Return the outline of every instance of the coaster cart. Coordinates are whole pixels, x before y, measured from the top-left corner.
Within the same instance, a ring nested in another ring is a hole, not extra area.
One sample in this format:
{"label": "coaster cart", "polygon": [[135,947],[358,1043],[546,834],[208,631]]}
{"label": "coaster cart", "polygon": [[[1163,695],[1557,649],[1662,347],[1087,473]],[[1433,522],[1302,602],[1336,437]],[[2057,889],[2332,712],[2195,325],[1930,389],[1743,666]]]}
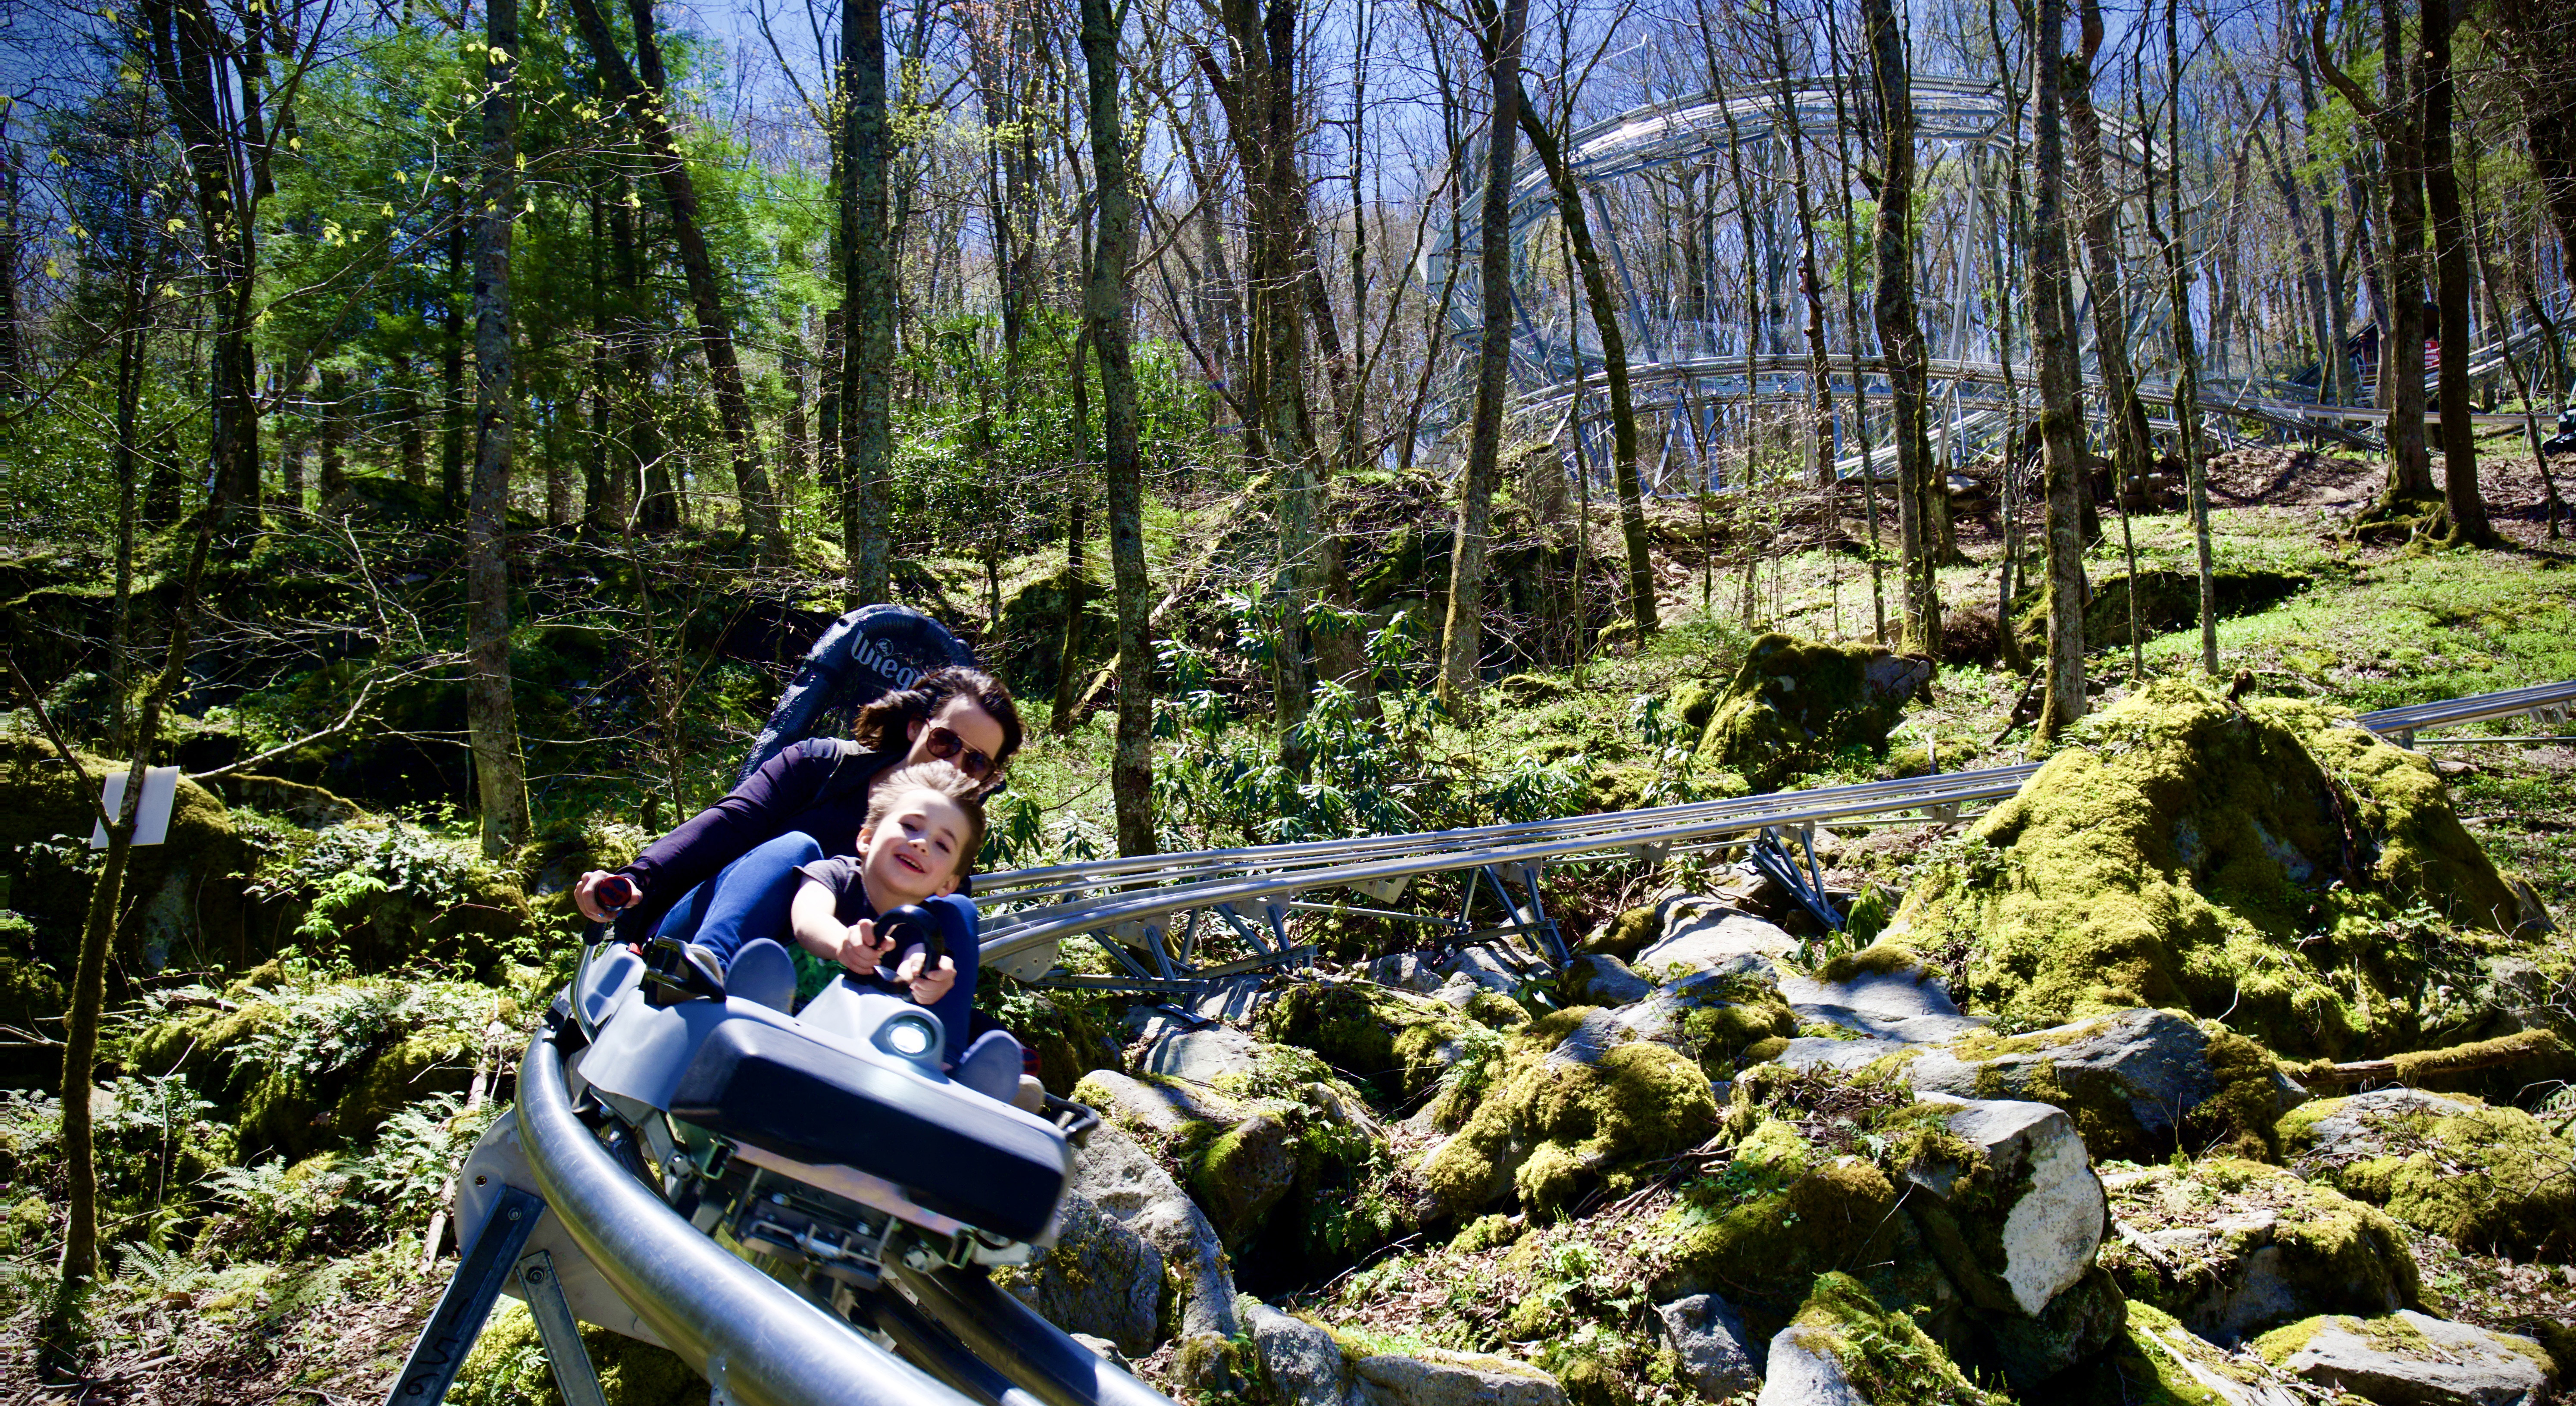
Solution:
{"label": "coaster cart", "polygon": [[[390,1403],[440,1401],[500,1294],[526,1300],[559,1389],[571,1406],[601,1406],[603,1395],[576,1326],[582,1321],[675,1351],[708,1379],[717,1406],[1170,1406],[1168,1400],[1070,1338],[992,1284],[989,1268],[1023,1263],[1054,1240],[1077,1149],[1098,1122],[1091,1110],[1051,1096],[1038,1116],[954,1083],[942,1072],[943,1026],[913,1004],[838,980],[793,1015],[794,967],[783,946],[765,938],[747,942],[721,977],[685,963],[677,944],[657,943],[643,955],[604,940],[606,925],[591,929],[572,984],[555,1000],[522,1063],[517,1104],[485,1133],[458,1175],[459,1268],[385,1399]],[[973,660],[940,625],[908,610],[879,604],[843,617],[810,651],[745,763],[744,775],[789,743],[846,724],[860,706],[938,666]],[[919,909],[897,909],[885,921],[936,933]]]}

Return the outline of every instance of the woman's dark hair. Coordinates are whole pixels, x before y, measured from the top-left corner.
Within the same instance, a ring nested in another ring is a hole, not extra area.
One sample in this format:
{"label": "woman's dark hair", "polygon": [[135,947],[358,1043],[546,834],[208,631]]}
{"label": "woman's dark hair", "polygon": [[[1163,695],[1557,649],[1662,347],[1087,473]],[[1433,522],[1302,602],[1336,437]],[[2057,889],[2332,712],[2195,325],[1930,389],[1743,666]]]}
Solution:
{"label": "woman's dark hair", "polygon": [[971,667],[948,666],[923,674],[911,688],[885,695],[860,709],[852,725],[852,738],[873,751],[899,751],[908,748],[910,725],[933,718],[955,698],[968,697],[1000,725],[1004,736],[1000,752],[993,760],[993,774],[985,779],[988,788],[1023,742],[1023,727],[1007,687],[988,673]]}

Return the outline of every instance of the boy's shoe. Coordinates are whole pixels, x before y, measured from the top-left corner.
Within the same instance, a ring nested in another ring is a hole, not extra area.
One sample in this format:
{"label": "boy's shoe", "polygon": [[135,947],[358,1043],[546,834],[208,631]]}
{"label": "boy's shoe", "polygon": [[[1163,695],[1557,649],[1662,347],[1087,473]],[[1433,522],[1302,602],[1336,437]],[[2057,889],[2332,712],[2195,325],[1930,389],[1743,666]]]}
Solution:
{"label": "boy's shoe", "polygon": [[1014,1103],[1022,1073],[1023,1055],[1019,1043],[1007,1031],[991,1030],[976,1038],[951,1069],[950,1076],[954,1081],[1000,1102]]}
{"label": "boy's shoe", "polygon": [[1012,1101],[1018,1108],[1034,1115],[1045,1116],[1045,1091],[1042,1083],[1035,1077],[1023,1073],[1019,1079],[1016,1095]]}

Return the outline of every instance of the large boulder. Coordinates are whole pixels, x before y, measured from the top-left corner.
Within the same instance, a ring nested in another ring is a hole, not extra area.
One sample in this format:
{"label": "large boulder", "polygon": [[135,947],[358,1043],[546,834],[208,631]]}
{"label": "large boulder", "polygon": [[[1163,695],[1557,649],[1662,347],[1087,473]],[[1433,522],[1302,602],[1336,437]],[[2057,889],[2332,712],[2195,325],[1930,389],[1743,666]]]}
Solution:
{"label": "large boulder", "polygon": [[2491,945],[2517,950],[2518,900],[2458,819],[2430,763],[2311,704],[2271,699],[2238,702],[2183,682],[2158,681],[2078,725],[2016,796],[1987,814],[1911,887],[1886,937],[1923,951],[1965,946],[1965,999],[2011,1028],[2056,1025],[2128,1007],[2164,1007],[2218,1016],[2284,1054],[2333,1056],[2408,1048],[2436,1030],[2475,1024],[2473,973],[2433,972],[2454,956],[2394,916],[2420,902],[2455,924],[2492,931]]}
{"label": "large boulder", "polygon": [[2283,1150],[2301,1174],[2333,1186],[2351,1197],[2385,1207],[2399,1222],[2446,1237],[2467,1249],[2562,1256],[2576,1248],[2576,1147],[2528,1113],[2509,1107],[2486,1105],[2472,1096],[2392,1088],[2310,1103],[2293,1111],[2280,1122]]}
{"label": "large boulder", "polygon": [[1095,1128],[1076,1157],[1073,1190],[1104,1214],[1122,1223],[1158,1251],[1181,1288],[1180,1321],[1184,1336],[1231,1338],[1241,1329],[1234,1308],[1236,1291],[1227,1257],[1214,1226],[1157,1161],[1137,1141],[1113,1125]]}
{"label": "large boulder", "polygon": [[1250,1334],[1268,1385],[1291,1406],[1344,1406],[1350,1394],[1351,1363],[1331,1330],[1282,1312],[1247,1296],[1239,1302],[1239,1317]]}
{"label": "large boulder", "polygon": [[2407,1310],[2377,1318],[2322,1316],[2276,1330],[2256,1341],[2255,1350],[2282,1370],[2315,1385],[2391,1406],[2538,1406],[2549,1399],[2560,1369],[2533,1340]]}
{"label": "large boulder", "polygon": [[1777,925],[1712,898],[1683,895],[1660,904],[1662,923],[1659,938],[1629,959],[1629,966],[1652,979],[1667,980],[1693,972],[1770,975],[1776,961],[1796,954],[1800,942]]}
{"label": "large boulder", "polygon": [[1085,1077],[1075,1096],[1145,1142],[1207,1216],[1227,1250],[1269,1282],[1344,1264],[1409,1229],[1403,1200],[1391,1188],[1395,1165],[1383,1130],[1358,1094],[1307,1051],[1259,1042],[1233,1031],[1217,1028],[1171,1032],[1146,1044],[1146,1059],[1205,1075],[1208,1082],[1169,1072],[1136,1078],[1102,1070]]}
{"label": "large boulder", "polygon": [[[1819,1274],[1848,1269],[1880,1303],[1899,1304],[1940,1317],[1957,1307],[1957,1294],[1927,1248],[1885,1170],[1868,1157],[1822,1147],[1785,1119],[1764,1117],[1736,1143],[1723,1174],[1686,1182],[1680,1202],[1644,1231],[1648,1291],[1657,1302],[1710,1292],[1723,1293],[1757,1335],[1774,1335],[1800,1310]],[[1742,1108],[1747,1089],[1739,1082],[1734,1093]]]}
{"label": "large boulder", "polygon": [[996,1271],[995,1279],[1009,1292],[1062,1330],[1104,1338],[1129,1358],[1143,1357],[1158,1346],[1165,1261],[1159,1249],[1128,1223],[1103,1212],[1091,1199],[1076,1191],[1067,1195],[1061,1215],[1058,1241],[1023,1268]]}
{"label": "large boulder", "polygon": [[[184,776],[179,782],[164,843],[133,848],[123,882],[124,903],[117,938],[119,960],[149,972],[175,960],[191,968],[218,966],[241,970],[266,953],[252,951],[243,884],[255,857],[221,798]],[[67,980],[75,962],[91,884],[85,849],[107,775],[124,773],[128,763],[75,752],[81,767],[76,776],[47,741],[24,733],[0,732],[0,880],[7,880],[7,906],[28,918],[34,930],[33,958]]]}
{"label": "large boulder", "polygon": [[1794,1317],[1771,1341],[1759,1406],[1861,1406],[1865,1403],[1936,1401],[1977,1406],[1996,1400],[1974,1384],[1907,1313],[1883,1306],[1853,1277],[1837,1272],[1820,1275]]}
{"label": "large boulder", "polygon": [[2062,1111],[2044,1104],[1996,1100],[1963,1103],[1945,1112],[1938,1103],[1923,1110],[1939,1120],[1924,1144],[1928,1152],[1905,1171],[1906,1178],[1922,1195],[1908,1200],[1951,1278],[1978,1308],[2035,1317],[2090,1270],[2104,1231],[2105,1194],[2072,1123]]}
{"label": "large boulder", "polygon": [[2306,1096],[2260,1048],[2212,1023],[2207,1026],[2173,1010],[2132,1010],[2011,1037],[1973,1032],[1910,1057],[1904,1071],[1916,1091],[1968,1098],[2016,1098],[2049,1103],[2067,1109],[2094,1155],[2141,1160],[2163,1157],[2183,1147],[2227,1141],[2260,1154],[2276,1119]]}
{"label": "large boulder", "polygon": [[1688,1296],[1655,1306],[1656,1317],[1679,1364],[1680,1375],[1708,1402],[1718,1403],[1761,1385],[1763,1370],[1756,1340],[1752,1338],[1741,1317],[1723,1298],[1710,1292]]}
{"label": "large boulder", "polygon": [[2042,1104],[1994,1099],[1953,1105],[1933,1101],[1910,1110],[1922,1123],[1903,1174],[1917,1193],[1906,1201],[1934,1255],[1978,1314],[1996,1358],[2016,1386],[2035,1386],[2093,1355],[2113,1340],[2122,1323],[2120,1295],[2094,1265],[2104,1228],[2105,1194],[2072,1123],[2061,1110]]}
{"label": "large boulder", "polygon": [[1449,1069],[1486,1043],[1459,1012],[1433,1000],[1375,983],[1326,981],[1291,985],[1259,1013],[1259,1030],[1268,1040],[1310,1050],[1341,1075],[1386,1096],[1380,1101],[1412,1107],[1431,1097]]}
{"label": "large boulder", "polygon": [[1654,984],[1637,974],[1619,958],[1608,953],[1586,953],[1577,954],[1557,978],[1557,994],[1562,1004],[1610,1007],[1622,1007],[1645,998],[1655,990]]}
{"label": "large boulder", "polygon": [[1778,982],[1779,995],[1801,1019],[1830,1024],[1868,1036],[1913,1044],[1936,1042],[1982,1030],[1982,1024],[1963,1015],[1940,980],[1913,952],[1898,946],[1874,946],[1830,959],[1812,976],[1783,973]]}
{"label": "large boulder", "polygon": [[1554,1376],[1523,1361],[1492,1354],[1457,1352],[1428,1348],[1413,1352],[1371,1354],[1352,1363],[1353,1380],[1348,1406],[1566,1406],[1566,1394]]}
{"label": "large boulder", "polygon": [[2101,1260],[2132,1300],[2150,1302],[2172,1315],[2197,1336],[2228,1347],[2282,1325],[2326,1312],[2377,1316],[2418,1305],[2418,1271],[2402,1231],[2385,1213],[2273,1167],[2236,1158],[2214,1157],[2188,1163],[2120,1171],[2104,1177],[2117,1238],[2102,1250]]}
{"label": "large boulder", "polygon": [[2309,1395],[2250,1352],[2232,1353],[2194,1335],[2188,1328],[2146,1300],[2129,1301],[2122,1335],[2110,1352],[2063,1382],[2064,1399],[2091,1402],[2189,1403],[2193,1406],[2305,1406]]}
{"label": "large boulder", "polygon": [[1713,1077],[1732,1070],[1737,1059],[1758,1043],[1793,1036],[1799,1025],[1766,973],[1702,971],[1662,986],[1617,1012],[1617,1022],[1638,1037],[1665,1044],[1700,1061]]}
{"label": "large boulder", "polygon": [[1735,770],[1756,792],[1773,790],[1796,773],[1816,767],[1840,752],[1857,746],[1884,752],[1889,731],[1903,718],[1905,706],[1932,678],[1931,662],[1875,648],[1835,646],[1774,633],[1757,639],[1725,693],[1715,702],[1698,750],[1699,764],[1709,770]]}
{"label": "large boulder", "polygon": [[1571,1207],[1578,1195],[1604,1183],[1618,1190],[1632,1183],[1639,1163],[1687,1151],[1714,1131],[1719,1119],[1710,1081],[1694,1061],[1655,1041],[1637,1039],[1605,1011],[1579,1008],[1550,1015],[1507,1037],[1502,1068],[1458,1133],[1434,1149],[1422,1162],[1422,1178],[1441,1213],[1460,1218],[1510,1194],[1537,1214],[1554,1215]]}

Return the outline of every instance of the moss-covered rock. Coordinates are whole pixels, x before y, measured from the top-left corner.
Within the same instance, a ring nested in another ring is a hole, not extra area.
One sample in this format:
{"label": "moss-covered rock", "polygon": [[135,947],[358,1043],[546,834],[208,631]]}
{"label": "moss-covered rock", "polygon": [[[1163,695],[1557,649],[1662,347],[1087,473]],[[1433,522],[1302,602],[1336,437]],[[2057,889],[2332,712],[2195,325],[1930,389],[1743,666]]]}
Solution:
{"label": "moss-covered rock", "polygon": [[1724,695],[1713,704],[1697,752],[1701,767],[1737,771],[1756,792],[1774,789],[1790,776],[1855,746],[1883,752],[1889,731],[1902,719],[1905,705],[1930,678],[1930,664],[1875,648],[1828,645],[1778,633],[1758,638]]}
{"label": "moss-covered rock", "polygon": [[1072,1095],[1139,1140],[1201,1208],[1255,1292],[1342,1267],[1413,1228],[1385,1134],[1358,1093],[1305,1050],[1262,1044],[1248,1070],[1220,1076],[1213,1085],[1157,1074],[1135,1079],[1109,1070],[1087,1074]]}
{"label": "moss-covered rock", "polygon": [[2244,1155],[2269,1158],[2274,1122],[2304,1096],[2261,1047],[2213,1022],[2198,1022],[2177,1011],[2131,1010],[2008,1037],[1975,1031],[1932,1048],[1892,1056],[1916,1091],[1968,1098],[2019,1098],[2051,1104],[2072,1114],[2088,1148],[2098,1157],[2149,1160],[2219,1145]]}
{"label": "moss-covered rock", "polygon": [[1581,1193],[1606,1183],[1614,1193],[1632,1184],[1638,1162],[1678,1154],[1706,1138],[1717,1127],[1717,1110],[1709,1080],[1694,1062],[1658,1042],[1637,1039],[1596,1008],[1578,1008],[1545,1016],[1507,1038],[1504,1066],[1459,1132],[1425,1158],[1421,1174],[1444,1214],[1463,1217],[1510,1193],[1533,1212],[1552,1216],[1568,1210]]}
{"label": "moss-covered rock", "polygon": [[[1965,995],[2009,1025],[2055,1025],[2117,1008],[2164,1005],[2218,1017],[2280,1052],[2298,1054],[2405,1048],[2457,1012],[2442,992],[2474,986],[2473,973],[2434,981],[2435,963],[2517,944],[2513,894],[2459,822],[2430,764],[2309,704],[2265,699],[2240,705],[2185,683],[2160,681],[2083,724],[2016,796],[1989,814],[1909,894],[1888,937],[1927,952],[1965,950]],[[2466,931],[2436,943],[2403,914],[2423,904]]]}
{"label": "moss-covered rock", "polygon": [[2448,1238],[2465,1249],[2562,1256],[2576,1250],[2576,1147],[2521,1109],[2487,1105],[2467,1095],[2434,1095],[2408,1089],[2390,1089],[2310,1103],[2287,1114],[2280,1125],[2284,1152],[2296,1170],[2358,1199],[2380,1206],[2401,1223]]}
{"label": "moss-covered rock", "polygon": [[1443,1003],[1369,982],[1322,982],[1291,985],[1257,1017],[1261,1033],[1269,1040],[1312,1051],[1343,1076],[1380,1093],[1382,1102],[1414,1107],[1436,1091],[1445,1073],[1483,1044],[1461,1013]]}
{"label": "moss-covered rock", "polygon": [[[40,1023],[62,1019],[68,1007],[68,996],[61,980],[38,958],[35,926],[21,914],[0,910],[0,1023],[31,1032],[40,1028]],[[0,1050],[0,1087],[58,1089],[62,1059],[50,1046],[14,1044]]]}
{"label": "moss-covered rock", "polygon": [[2271,1377],[2258,1363],[2251,1363],[2195,1336],[2187,1327],[2146,1300],[2130,1299],[2120,1337],[2102,1357],[2050,1383],[2050,1400],[2076,1406],[2247,1406]]}
{"label": "moss-covered rock", "polygon": [[1955,1306],[1956,1296],[1908,1217],[1901,1213],[1895,1186],[1872,1159],[1820,1149],[1787,1121],[1767,1118],[1739,1143],[1721,1172],[1688,1185],[1680,1202],[1649,1228],[1646,1252],[1655,1268],[1647,1289],[1657,1302],[1710,1291],[1723,1294],[1757,1334],[1773,1334],[1798,1311],[1818,1274],[1844,1269],[1859,1277],[1876,1301],[1939,1312]]}
{"label": "moss-covered rock", "polygon": [[1658,910],[1652,906],[1642,906],[1624,910],[1586,936],[1581,945],[1584,952],[1610,956],[1626,962],[1660,938],[1662,929]]}
{"label": "moss-covered rock", "polygon": [[[547,1363],[533,1319],[523,1303],[510,1298],[497,1305],[459,1371],[447,1399],[458,1406],[564,1406]],[[604,1399],[619,1406],[703,1406],[708,1384],[683,1359],[669,1350],[585,1324],[580,1327],[585,1352],[599,1377]]]}
{"label": "moss-covered rock", "polygon": [[2378,1402],[2539,1402],[2547,1399],[2560,1371],[2548,1352],[2529,1338],[2403,1310],[2383,1317],[2323,1316],[2275,1330],[2255,1342],[2254,1349],[2266,1363],[2311,1385]]}
{"label": "moss-covered rock", "polygon": [[1834,1271],[1815,1277],[1808,1297],[1772,1344],[1769,1371],[1788,1400],[1838,1400],[1832,1395],[1805,1395],[1794,1389],[1812,1378],[1837,1375],[1872,1406],[1978,1406],[2002,1400],[1980,1389],[1903,1310],[1882,1305],[1851,1275]]}
{"label": "moss-covered rock", "polygon": [[2105,1177],[2118,1236],[2101,1252],[2101,1261],[2132,1300],[2152,1303],[2204,1339],[2228,1345],[2318,1313],[2384,1314],[2419,1304],[2418,1271],[2401,1229],[2384,1212],[2270,1166],[2236,1158],[2218,1157],[2117,1173]]}
{"label": "moss-covered rock", "polygon": [[[120,958],[148,972],[174,961],[193,966],[237,966],[249,963],[242,878],[250,858],[224,803],[204,787],[184,778],[178,784],[165,843],[134,848],[123,883],[125,917],[116,936]],[[107,774],[124,772],[127,763],[78,753],[81,772],[76,779],[49,744],[22,733],[0,732],[0,878],[9,879],[10,906],[30,919],[36,931],[39,956],[58,969],[69,969],[91,889],[84,845],[95,824],[96,807]],[[84,856],[64,864],[57,854],[72,851]],[[30,866],[50,864],[41,874]]]}

